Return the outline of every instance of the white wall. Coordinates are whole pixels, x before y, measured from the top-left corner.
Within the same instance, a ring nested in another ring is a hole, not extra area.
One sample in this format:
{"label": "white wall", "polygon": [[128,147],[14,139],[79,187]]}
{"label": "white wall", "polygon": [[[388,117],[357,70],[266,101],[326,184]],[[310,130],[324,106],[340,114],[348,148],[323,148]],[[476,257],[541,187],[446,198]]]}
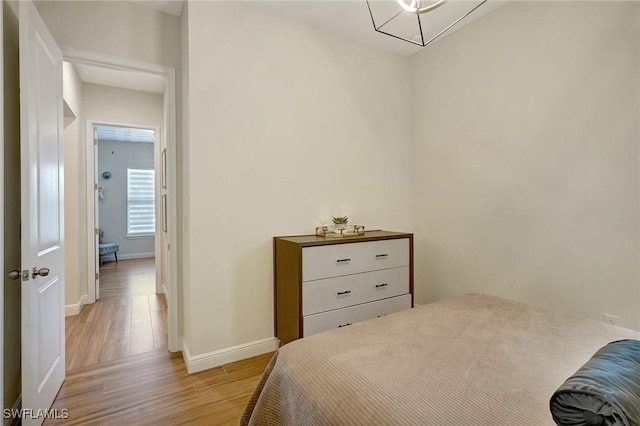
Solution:
{"label": "white wall", "polygon": [[639,239],[639,75],[639,4],[635,2],[512,2],[412,57],[415,156],[414,229],[416,233],[416,289],[418,304],[468,292],[487,293],[601,320],[604,312],[621,316],[623,326],[640,328]]}
{"label": "white wall", "polygon": [[192,355],[198,355],[274,336],[273,315],[272,239],[273,235],[313,233],[315,226],[329,221],[332,215],[347,214],[368,228],[412,231],[412,193],[409,58],[373,49],[233,2],[190,2],[188,9],[188,81],[189,141],[187,178],[190,196],[185,226],[189,239],[190,259],[186,259],[185,268],[190,271],[190,281],[185,283],[185,304],[191,307],[185,322],[185,340]]}
{"label": "white wall", "polygon": [[[103,187],[104,199],[98,203],[99,211],[99,226],[104,232],[104,242],[116,241],[119,245],[118,260],[146,257],[154,257],[154,237],[145,237],[127,238],[127,169],[154,169],[154,144],[111,141],[98,141],[98,154],[99,168],[98,173],[99,185]],[[101,174],[108,170],[112,176],[108,179],[104,179]],[[103,260],[113,259],[114,255],[104,255]]]}
{"label": "white wall", "polygon": [[63,66],[63,98],[66,105],[65,109],[64,130],[63,136],[64,142],[64,169],[65,195],[64,199],[65,225],[65,305],[80,305],[79,301],[82,294],[81,288],[86,288],[87,274],[87,261],[86,238],[81,238],[86,227],[81,229],[81,201],[85,186],[81,185],[82,179],[81,170],[84,135],[84,127],[82,111],[82,84],[74,65],[64,61]]}

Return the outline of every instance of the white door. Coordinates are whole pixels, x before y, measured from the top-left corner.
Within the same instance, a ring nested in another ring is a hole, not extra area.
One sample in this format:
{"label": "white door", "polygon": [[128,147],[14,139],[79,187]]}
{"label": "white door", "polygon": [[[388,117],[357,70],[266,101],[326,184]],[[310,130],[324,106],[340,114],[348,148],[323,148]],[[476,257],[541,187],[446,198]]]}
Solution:
{"label": "white door", "polygon": [[62,54],[31,1],[19,1],[21,136],[21,237],[22,270],[28,272],[22,282],[22,407],[30,411],[36,418],[23,418],[23,425],[41,424],[44,419],[36,417],[40,410],[49,409],[65,378],[64,275],[63,237],[64,233],[63,212],[62,71]]}

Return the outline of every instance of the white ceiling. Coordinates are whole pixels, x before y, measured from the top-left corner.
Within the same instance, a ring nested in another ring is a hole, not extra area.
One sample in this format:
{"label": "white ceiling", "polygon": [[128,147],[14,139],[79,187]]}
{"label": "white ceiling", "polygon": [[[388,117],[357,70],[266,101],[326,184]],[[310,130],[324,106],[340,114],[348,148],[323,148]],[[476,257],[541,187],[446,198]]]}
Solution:
{"label": "white ceiling", "polygon": [[[378,33],[374,30],[367,4],[364,0],[292,0],[288,1],[274,0],[242,1],[248,5],[297,21],[376,47],[406,55],[411,55],[423,49],[422,47]],[[165,81],[163,76],[148,73],[100,67],[83,64],[74,64],[83,82],[159,94],[164,94]],[[143,0],[133,2],[152,8],[176,15],[180,15],[184,2],[177,0],[160,1],[152,0]],[[490,0],[472,14],[455,26],[449,33],[473,21],[503,5],[506,1]],[[443,29],[457,17],[454,12],[453,18],[446,15],[442,16],[433,14],[435,21],[430,21],[431,24]],[[459,0],[449,0],[449,3],[470,4],[469,10],[476,3]],[[371,0],[380,4],[395,2],[395,0]],[[436,11],[457,5],[446,4]]]}
{"label": "white ceiling", "polygon": [[[365,0],[294,0],[290,1],[272,0],[252,0],[244,3],[263,10],[328,31],[334,34],[379,48],[409,56],[418,52],[425,48],[376,32],[373,26],[369,9]],[[450,0],[441,7],[427,14],[430,18],[430,27],[435,28],[434,34],[445,28],[456,19],[479,3],[478,1]],[[504,4],[504,0],[490,0],[475,11],[442,36],[444,37],[486,14],[491,12]],[[372,11],[376,12],[380,6],[397,5],[396,0],[373,0]]]}
{"label": "white ceiling", "polygon": [[[421,51],[423,47],[379,33],[374,30],[368,6],[366,0],[234,0],[286,18],[313,26],[335,34],[379,48],[409,56]],[[429,27],[424,31],[434,34],[445,28],[456,19],[477,4],[480,0],[449,0],[443,6],[429,13]],[[489,0],[443,35],[441,39],[484,15],[493,11],[504,4],[508,0]],[[147,7],[175,15],[180,16],[184,4],[183,0],[139,0],[131,2]],[[397,6],[396,0],[372,0],[372,4],[382,5],[386,3]],[[424,4],[433,3],[434,0],[423,0]],[[376,12],[376,7],[371,8]]]}
{"label": "white ceiling", "polygon": [[146,92],[160,94],[164,93],[165,82],[164,77],[160,75],[134,71],[106,68],[83,64],[74,64],[81,80],[85,83],[89,83],[115,87]]}

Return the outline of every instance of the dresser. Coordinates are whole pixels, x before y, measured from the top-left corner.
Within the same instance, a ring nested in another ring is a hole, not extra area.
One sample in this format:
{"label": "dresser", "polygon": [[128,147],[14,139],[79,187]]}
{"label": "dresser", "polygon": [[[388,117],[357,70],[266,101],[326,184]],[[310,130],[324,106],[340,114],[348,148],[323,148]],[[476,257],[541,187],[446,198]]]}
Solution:
{"label": "dresser", "polygon": [[283,344],[331,329],[348,326],[356,322],[378,317],[413,307],[413,234],[387,231],[367,231],[364,235],[355,237],[333,238],[307,236],[274,237],[274,290],[275,334]]}

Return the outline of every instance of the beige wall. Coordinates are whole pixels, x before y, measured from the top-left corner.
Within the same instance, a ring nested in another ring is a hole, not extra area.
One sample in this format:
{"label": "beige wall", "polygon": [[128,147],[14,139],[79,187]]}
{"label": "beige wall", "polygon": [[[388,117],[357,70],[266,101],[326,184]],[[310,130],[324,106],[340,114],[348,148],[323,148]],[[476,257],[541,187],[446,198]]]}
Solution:
{"label": "beige wall", "polygon": [[87,120],[100,121],[110,123],[117,123],[145,127],[161,127],[163,120],[164,108],[163,95],[86,83],[83,83],[83,107],[84,115]]}
{"label": "beige wall", "polygon": [[639,4],[635,2],[517,2],[507,5],[412,57],[415,156],[414,229],[416,233],[416,288],[418,304],[468,292],[487,293],[601,320],[604,312],[621,316],[624,327],[640,328],[639,239],[639,98]]}
{"label": "beige wall", "polygon": [[180,61],[180,18],[125,1],[35,1],[38,10],[55,39],[60,46],[158,64],[179,67]]}
{"label": "beige wall", "polygon": [[4,60],[3,64],[4,114],[4,198],[5,202],[4,217],[4,238],[2,252],[5,270],[2,276],[4,283],[4,308],[3,377],[4,395],[3,408],[12,408],[21,393],[21,326],[21,291],[20,282],[8,280],[5,271],[20,269],[20,165],[19,87],[18,24],[18,3],[3,1],[3,35],[2,39]]}
{"label": "beige wall", "polygon": [[65,224],[65,306],[80,304],[80,298],[83,294],[80,289],[87,287],[87,263],[86,236],[86,226],[81,229],[81,200],[86,198],[86,186],[81,184],[83,180],[84,149],[82,145],[84,140],[84,126],[82,110],[82,83],[73,64],[64,61],[63,66],[63,97],[66,104],[64,126],[64,170],[65,194],[64,198]]}
{"label": "beige wall", "polygon": [[189,282],[185,281],[185,304],[191,308],[186,319],[185,339],[193,356],[273,336],[272,236],[308,233],[334,215],[347,214],[370,229],[381,228],[411,232],[412,191],[409,59],[364,46],[233,2],[190,2],[188,22],[189,141],[187,179],[190,195],[185,227],[190,239],[185,268],[190,271]]}

